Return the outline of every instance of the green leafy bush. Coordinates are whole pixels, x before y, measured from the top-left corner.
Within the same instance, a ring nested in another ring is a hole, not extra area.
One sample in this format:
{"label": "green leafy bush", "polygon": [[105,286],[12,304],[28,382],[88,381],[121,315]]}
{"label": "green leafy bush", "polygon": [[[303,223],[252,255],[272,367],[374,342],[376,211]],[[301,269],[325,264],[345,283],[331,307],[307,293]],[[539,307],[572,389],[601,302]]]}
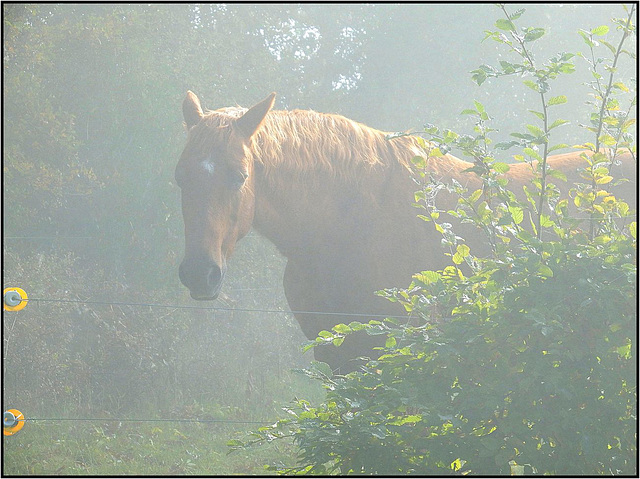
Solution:
{"label": "green leafy bush", "polygon": [[[543,111],[531,111],[540,123],[526,126],[527,132],[511,134],[514,140],[491,147],[489,116],[480,102],[464,112],[476,118],[475,137],[427,126],[425,146],[434,156],[455,148],[475,160],[473,170],[483,178],[483,189],[469,192],[460,185],[433,181],[415,158],[417,179],[422,185],[415,202],[426,211],[421,217],[435,225],[449,248],[452,264],[440,271],[425,271],[415,274],[409,287],[378,293],[405,306],[409,321],[390,320],[336,325],[331,331],[323,331],[309,347],[340,343],[345,336],[359,330],[388,336],[378,359],[369,361],[363,369],[337,378],[321,362],[303,373],[322,382],[327,392],[326,401],[316,406],[302,399],[285,409],[289,417],[253,432],[246,441],[232,440],[230,446],[235,449],[292,436],[300,451],[297,465],[270,467],[280,473],[347,474],[561,474],[636,474],[636,403],[637,226],[630,206],[607,190],[613,180],[621,146],[636,154],[629,129],[634,122],[613,95],[615,65],[627,37],[633,33],[634,7],[627,9],[628,18],[614,21],[623,34],[618,48],[599,40],[615,56],[609,61],[588,60],[593,73],[596,111],[585,128],[597,138],[580,146],[593,152],[584,156],[583,182],[572,185],[569,198],[554,184],[567,178],[547,166],[548,153],[568,145],[550,143],[550,137],[566,120],[550,118],[549,108],[564,102],[563,95],[548,96],[554,77],[574,71],[573,54],[562,53],[543,65],[536,64],[529,45],[545,34],[544,29],[515,27],[522,10],[511,14],[501,5],[505,18],[496,21],[497,32],[487,32],[487,37],[501,42],[520,58],[519,62],[500,62],[500,68],[483,66],[471,74],[479,84],[491,77],[518,74],[539,94]],[[502,174],[510,168],[494,153],[516,146],[522,148],[517,160],[530,162],[536,176],[519,201]],[[486,233],[493,254],[478,258],[443,218],[475,225]],[[456,209],[439,212],[429,200],[434,192],[444,187],[461,195]],[[607,27],[579,32],[591,50]],[[603,80],[596,67],[604,62],[609,77]]]}

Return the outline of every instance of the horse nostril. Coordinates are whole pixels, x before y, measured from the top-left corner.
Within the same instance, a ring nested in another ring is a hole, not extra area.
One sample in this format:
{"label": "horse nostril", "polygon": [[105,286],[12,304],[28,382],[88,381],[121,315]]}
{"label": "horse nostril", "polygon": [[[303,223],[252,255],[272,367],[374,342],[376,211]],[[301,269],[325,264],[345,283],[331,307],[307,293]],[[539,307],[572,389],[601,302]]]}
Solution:
{"label": "horse nostril", "polygon": [[216,264],[207,259],[200,260],[194,259],[186,259],[179,265],[179,277],[183,285],[189,289],[194,299],[215,299],[219,293],[224,275],[224,271]]}
{"label": "horse nostril", "polygon": [[209,286],[214,288],[218,286],[221,282],[222,278],[222,271],[217,265],[213,265],[210,270],[207,277],[207,282]]}

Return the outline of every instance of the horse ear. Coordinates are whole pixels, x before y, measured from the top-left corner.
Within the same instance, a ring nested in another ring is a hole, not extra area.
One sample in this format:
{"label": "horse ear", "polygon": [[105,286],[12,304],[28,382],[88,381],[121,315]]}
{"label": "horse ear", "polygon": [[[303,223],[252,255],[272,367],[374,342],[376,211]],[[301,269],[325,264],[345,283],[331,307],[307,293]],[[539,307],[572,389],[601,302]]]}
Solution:
{"label": "horse ear", "polygon": [[184,118],[188,130],[202,119],[203,115],[203,111],[199,100],[197,96],[192,92],[188,91],[185,99],[182,106]]}
{"label": "horse ear", "polygon": [[266,115],[272,108],[275,100],[275,92],[272,92],[270,95],[260,102],[252,107],[241,117],[235,122],[242,135],[247,138],[251,137],[256,132],[263,122]]}

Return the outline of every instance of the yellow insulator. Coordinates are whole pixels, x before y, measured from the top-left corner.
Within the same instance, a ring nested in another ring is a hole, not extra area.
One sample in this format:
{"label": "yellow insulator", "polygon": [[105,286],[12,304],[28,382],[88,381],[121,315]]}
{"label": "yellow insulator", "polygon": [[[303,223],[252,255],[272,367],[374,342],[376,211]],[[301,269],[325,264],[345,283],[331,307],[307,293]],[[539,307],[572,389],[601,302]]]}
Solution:
{"label": "yellow insulator", "polygon": [[15,434],[23,428],[25,421],[25,417],[19,410],[15,409],[10,409],[5,411],[3,417],[3,434],[6,436],[11,436]]}
{"label": "yellow insulator", "polygon": [[8,287],[3,290],[3,309],[6,311],[18,311],[22,309],[26,306],[28,299],[26,292],[23,289],[15,287]]}

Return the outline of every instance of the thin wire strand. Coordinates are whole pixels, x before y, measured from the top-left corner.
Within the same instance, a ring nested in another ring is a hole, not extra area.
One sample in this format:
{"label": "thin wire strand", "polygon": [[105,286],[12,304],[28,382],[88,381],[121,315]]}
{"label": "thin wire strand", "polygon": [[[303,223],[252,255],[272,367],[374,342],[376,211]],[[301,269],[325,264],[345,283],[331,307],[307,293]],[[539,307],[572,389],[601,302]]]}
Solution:
{"label": "thin wire strand", "polygon": [[97,237],[89,236],[3,236],[3,239],[18,240],[27,240],[31,239],[36,240],[43,240],[48,239],[46,240],[69,239],[94,239]]}
{"label": "thin wire strand", "polygon": [[407,315],[391,315],[360,313],[334,312],[318,311],[306,311],[296,310],[292,311],[265,309],[237,308],[209,306],[171,305],[167,304],[147,303],[134,303],[124,302],[102,301],[61,299],[27,298],[21,300],[25,302],[50,302],[80,304],[116,306],[131,306],[157,308],[203,310],[227,312],[253,312],[258,313],[301,314],[310,314],[331,316],[335,316],[379,318],[405,318]]}
{"label": "thin wire strand", "polygon": [[21,419],[16,419],[16,422],[27,422],[46,421],[61,422],[66,421],[70,422],[74,421],[87,422],[168,422],[191,423],[210,423],[233,424],[262,424],[273,423],[274,419],[262,421],[234,420],[198,419],[181,419],[177,418],[171,419],[152,419],[144,418],[140,419],[118,418],[23,418]]}

